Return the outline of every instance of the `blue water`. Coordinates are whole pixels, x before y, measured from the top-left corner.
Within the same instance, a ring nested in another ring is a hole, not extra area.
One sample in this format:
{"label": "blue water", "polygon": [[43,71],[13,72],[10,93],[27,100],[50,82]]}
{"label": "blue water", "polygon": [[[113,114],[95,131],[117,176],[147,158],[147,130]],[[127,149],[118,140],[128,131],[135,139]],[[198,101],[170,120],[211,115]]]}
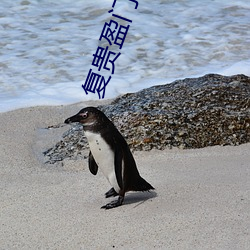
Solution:
{"label": "blue water", "polygon": [[[107,12],[112,9],[113,1],[67,0],[60,1],[42,0],[28,0],[16,1],[2,0],[0,7],[0,106],[0,112],[37,105],[52,105],[65,104],[88,100],[98,100],[98,94],[91,93],[87,95],[82,88],[90,68],[95,69],[91,65],[94,54],[98,46],[107,46],[107,43],[98,41],[105,22],[109,21],[113,12],[132,20],[119,57],[115,62],[115,71],[106,89],[105,98],[113,98],[120,94],[137,91],[150,86],[170,82],[176,79],[203,75],[207,73],[218,73],[228,75],[243,73],[250,76],[250,1],[214,0],[157,0],[153,1],[149,0],[139,1],[138,9],[134,9],[134,3],[127,0],[117,0],[112,14]],[[109,71],[105,71],[106,76],[110,75]],[[127,21],[120,23],[127,26]]]}

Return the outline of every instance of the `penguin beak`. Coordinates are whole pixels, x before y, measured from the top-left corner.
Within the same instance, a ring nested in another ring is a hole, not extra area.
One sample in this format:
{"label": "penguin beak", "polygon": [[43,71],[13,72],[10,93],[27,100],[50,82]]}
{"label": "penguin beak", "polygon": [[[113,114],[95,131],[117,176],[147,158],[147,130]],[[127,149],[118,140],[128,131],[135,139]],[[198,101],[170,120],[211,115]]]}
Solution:
{"label": "penguin beak", "polygon": [[64,123],[69,124],[75,122],[80,122],[81,118],[81,116],[80,116],[77,114],[73,116],[68,118],[64,121]]}

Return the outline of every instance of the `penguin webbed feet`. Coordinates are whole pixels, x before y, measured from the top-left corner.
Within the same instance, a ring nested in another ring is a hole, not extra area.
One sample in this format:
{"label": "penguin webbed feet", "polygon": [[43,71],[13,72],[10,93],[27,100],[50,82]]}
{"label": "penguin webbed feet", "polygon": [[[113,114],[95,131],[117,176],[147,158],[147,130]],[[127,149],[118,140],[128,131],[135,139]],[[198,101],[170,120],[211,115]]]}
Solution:
{"label": "penguin webbed feet", "polygon": [[115,200],[101,207],[101,209],[109,209],[117,207],[122,205],[124,198],[123,196],[119,196],[118,199],[119,200]]}
{"label": "penguin webbed feet", "polygon": [[117,196],[118,194],[113,187],[111,189],[105,193],[105,196],[106,198],[113,197]]}

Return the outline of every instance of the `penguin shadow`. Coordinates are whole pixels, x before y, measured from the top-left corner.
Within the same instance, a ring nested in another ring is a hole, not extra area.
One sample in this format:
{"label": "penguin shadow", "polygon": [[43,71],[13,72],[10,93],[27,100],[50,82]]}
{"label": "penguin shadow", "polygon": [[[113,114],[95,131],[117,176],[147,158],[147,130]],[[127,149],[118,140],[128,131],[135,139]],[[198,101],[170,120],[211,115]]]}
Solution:
{"label": "penguin shadow", "polygon": [[143,192],[130,192],[126,194],[123,205],[125,205],[134,204],[134,208],[142,204],[147,201],[156,197],[157,197],[157,193],[154,191],[145,191]]}

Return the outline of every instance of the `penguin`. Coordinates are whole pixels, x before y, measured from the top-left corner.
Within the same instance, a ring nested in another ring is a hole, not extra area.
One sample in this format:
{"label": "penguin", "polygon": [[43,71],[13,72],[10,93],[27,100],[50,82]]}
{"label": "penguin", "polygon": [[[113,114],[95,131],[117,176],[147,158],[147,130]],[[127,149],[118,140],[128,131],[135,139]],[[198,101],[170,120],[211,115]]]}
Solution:
{"label": "penguin", "polygon": [[125,193],[129,191],[147,191],[155,189],[148,182],[141,177],[137,168],[136,163],[127,143],[124,138],[114,125],[103,112],[94,107],[86,107],[81,110],[75,115],[65,120],[66,124],[77,122],[81,124],[88,142],[90,149],[88,161],[89,169],[92,174],[96,176],[99,167],[112,187],[109,191],[105,193],[105,198],[118,196],[118,199],[111,202],[101,207],[101,208],[108,209],[114,208],[122,205],[125,197]]}

